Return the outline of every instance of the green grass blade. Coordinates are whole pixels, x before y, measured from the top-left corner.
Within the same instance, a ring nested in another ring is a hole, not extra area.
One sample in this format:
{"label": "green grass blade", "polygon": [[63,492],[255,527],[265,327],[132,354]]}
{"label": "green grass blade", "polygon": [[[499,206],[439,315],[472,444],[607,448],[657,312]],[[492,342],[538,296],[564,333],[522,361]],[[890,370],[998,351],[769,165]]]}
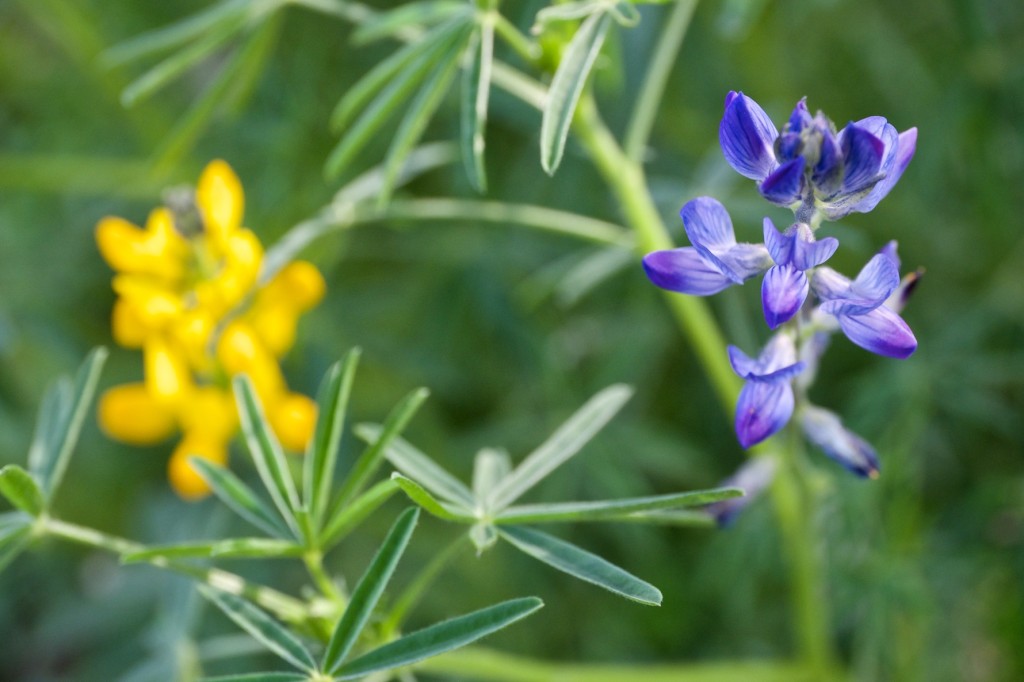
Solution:
{"label": "green grass blade", "polygon": [[395,522],[374,558],[354,589],[349,602],[331,637],[324,655],[323,670],[333,675],[341,666],[368,621],[392,575],[410,539],[419,516],[419,510],[414,507],[403,512]]}
{"label": "green grass blade", "polygon": [[20,527],[5,529],[5,532],[0,533],[0,573],[26,548],[32,537],[32,530],[31,526],[26,524]]}
{"label": "green grass blade", "polygon": [[288,529],[256,493],[240,479],[229,470],[199,457],[192,457],[189,461],[211,488],[215,495],[227,506],[243,518],[272,535],[285,536],[289,534]]}
{"label": "green grass blade", "polygon": [[358,657],[337,671],[339,680],[356,679],[376,672],[404,666],[470,644],[531,614],[543,606],[543,601],[532,597],[511,600],[433,625],[410,634]]}
{"label": "green grass blade", "polygon": [[240,627],[251,635],[271,651],[297,668],[310,672],[316,670],[316,663],[312,655],[296,637],[262,610],[241,597],[200,584],[197,588],[203,595],[217,606]]}
{"label": "green grass blade", "polygon": [[314,436],[305,454],[303,484],[306,505],[310,512],[315,524],[319,524],[330,495],[340,442],[343,431],[352,386],[361,351],[357,348],[349,351],[343,359],[333,365],[323,380],[317,395],[318,415]]}
{"label": "green grass blade", "polygon": [[409,3],[390,11],[380,13],[360,25],[351,35],[351,43],[357,47],[385,38],[395,36],[411,27],[419,27],[433,25],[466,7],[465,3],[452,0],[429,0],[424,2]]}
{"label": "green grass blade", "polygon": [[[385,457],[402,473],[416,481],[427,490],[446,501],[468,508],[473,508],[475,501],[469,488],[420,451],[403,439],[395,436],[385,448]],[[357,435],[367,441],[372,441],[380,437],[383,428],[377,425],[359,424],[355,430]]]}
{"label": "green grass blade", "polygon": [[0,493],[10,501],[13,506],[33,516],[37,516],[44,510],[46,502],[38,483],[32,475],[19,466],[11,464],[0,469]]}
{"label": "green grass blade", "polygon": [[485,132],[488,110],[494,51],[494,22],[486,18],[481,24],[470,43],[472,55],[468,67],[464,69],[461,96],[461,131],[460,140],[463,160],[471,185],[480,193],[486,192],[487,186],[484,158],[485,144]]}
{"label": "green grass blade", "polygon": [[55,389],[60,395],[49,401],[44,400],[44,409],[53,409],[56,419],[40,417],[40,425],[45,421],[51,429],[50,434],[45,437],[45,447],[33,448],[29,460],[30,470],[40,484],[46,498],[51,499],[59,486],[75,446],[95,392],[101,370],[108,354],[105,348],[99,347],[92,350],[81,366],[69,391],[66,387]]}
{"label": "green grass blade", "polygon": [[583,22],[570,43],[563,56],[549,88],[547,100],[542,115],[541,140],[541,164],[546,173],[552,176],[560,164],[575,110],[590,72],[599,53],[611,22],[611,17],[606,11],[589,15]]}
{"label": "green grass blade", "polygon": [[321,549],[325,551],[336,543],[356,527],[385,502],[399,489],[396,483],[390,480],[385,480],[378,483],[350,503],[338,507],[336,512],[329,516],[323,527],[320,538]]}
{"label": "green grass blade", "polygon": [[233,382],[243,432],[258,473],[283,518],[298,536],[299,532],[294,513],[300,505],[298,493],[282,448],[270,430],[251,382],[245,375],[238,375]]}
{"label": "green grass blade", "polygon": [[500,512],[579,451],[619,410],[632,395],[632,389],[625,385],[617,384],[606,388],[594,396],[575,413],[544,442],[521,462],[512,473],[503,479],[494,489],[488,507],[496,512]]}
{"label": "green grass blade", "polygon": [[291,541],[263,538],[234,538],[223,540],[148,547],[142,550],[121,555],[121,563],[153,562],[189,558],[282,558],[302,555],[303,548]]}
{"label": "green grass blade", "polygon": [[506,526],[499,530],[500,535],[520,550],[558,570],[632,600],[648,605],[661,605],[662,593],[655,587],[600,557],[564,541],[542,532],[518,526]]}
{"label": "green grass blade", "polygon": [[415,481],[396,472],[391,478],[411,500],[432,515],[447,521],[472,522],[476,519],[466,510],[465,514],[450,510],[446,505],[435,498]]}
{"label": "green grass blade", "polygon": [[514,506],[506,509],[494,519],[495,523],[502,524],[622,520],[641,512],[682,508],[699,506],[726,499],[742,496],[743,492],[740,488],[720,488],[715,489],[627,499]]}
{"label": "green grass blade", "polygon": [[441,39],[428,43],[419,50],[415,59],[390,78],[386,87],[363,111],[362,115],[345,131],[343,136],[328,158],[325,170],[329,178],[337,176],[385,123],[393,112],[403,103],[407,101],[410,94],[422,84],[424,75],[438,63],[456,42],[460,42],[465,32],[466,20],[461,18],[452,32],[445,31]]}

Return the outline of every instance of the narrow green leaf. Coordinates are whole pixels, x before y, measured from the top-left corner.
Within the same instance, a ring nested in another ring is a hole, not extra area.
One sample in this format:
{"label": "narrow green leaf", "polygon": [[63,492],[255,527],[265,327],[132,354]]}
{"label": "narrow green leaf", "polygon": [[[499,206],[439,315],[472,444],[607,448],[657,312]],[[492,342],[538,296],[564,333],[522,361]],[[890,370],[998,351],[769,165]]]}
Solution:
{"label": "narrow green leaf", "polygon": [[612,5],[609,11],[618,24],[624,27],[631,28],[637,26],[641,20],[641,16],[638,9],[630,2],[626,0],[621,0],[614,5]]}
{"label": "narrow green leaf", "polygon": [[461,134],[460,138],[463,160],[472,186],[479,192],[486,192],[487,184],[484,160],[485,136],[493,62],[494,42],[494,22],[489,18],[484,20],[470,42],[471,55],[468,66],[463,72],[461,111]]}
{"label": "narrow green leaf", "polygon": [[20,511],[10,511],[8,512],[0,513],[0,536],[3,536],[9,529],[22,526],[31,523],[31,517]]}
{"label": "narrow green leaf", "polygon": [[68,377],[62,376],[48,386],[44,394],[38,414],[32,442],[29,449],[28,458],[29,471],[35,475],[38,480],[45,481],[51,470],[59,447],[61,424],[65,422],[70,411],[73,393],[73,384]]}
{"label": "narrow green leaf", "polygon": [[409,3],[392,10],[380,13],[359,25],[351,36],[351,43],[355,46],[361,46],[380,39],[394,36],[406,29],[432,25],[467,7],[465,3],[452,0],[434,0],[430,1]]}
{"label": "narrow green leaf", "polygon": [[417,522],[419,510],[415,506],[402,513],[391,528],[381,547],[356,586],[349,602],[331,637],[325,653],[322,669],[333,675],[341,666],[373,612],[407,545]]}
{"label": "narrow green leaf", "polygon": [[410,392],[391,410],[385,419],[382,431],[361,454],[352,467],[351,471],[346,475],[333,506],[336,511],[359,493],[383,460],[386,449],[395,437],[401,433],[429,395],[429,390],[421,387]]}
{"label": "narrow green leaf", "polygon": [[268,672],[264,673],[253,673],[202,678],[200,682],[308,682],[310,676],[292,673],[285,673]]}
{"label": "narrow green leaf", "polygon": [[339,680],[356,679],[376,672],[408,665],[472,643],[529,615],[543,606],[543,602],[533,596],[508,601],[436,624],[407,635],[358,657],[337,671]]}
{"label": "narrow green leaf", "polygon": [[34,444],[29,457],[29,469],[39,483],[46,498],[51,499],[59,486],[77,441],[96,389],[100,372],[108,354],[106,348],[98,347],[91,351],[77,372],[74,382],[69,391],[67,382],[56,385],[54,397],[49,400],[44,398],[44,411],[52,411],[52,416],[41,416],[39,421],[40,427],[46,426],[50,431],[38,448]]}
{"label": "narrow green leaf", "polygon": [[260,477],[286,522],[298,535],[299,531],[294,514],[300,503],[297,491],[282,448],[270,430],[251,382],[245,375],[238,375],[233,382],[242,428],[250,452]]}
{"label": "narrow green leaf", "polygon": [[322,518],[330,493],[351,390],[361,351],[357,348],[349,351],[343,359],[332,366],[322,382],[317,397],[318,415],[314,437],[310,442],[305,456],[303,485],[306,505],[310,510],[313,519],[317,524]]}
{"label": "narrow green leaf", "polygon": [[447,521],[472,522],[476,520],[467,508],[464,513],[460,513],[461,510],[453,510],[435,498],[421,486],[413,480],[395,472],[391,478],[411,500],[432,515]]}
{"label": "narrow green leaf", "polygon": [[[394,134],[385,162],[384,182],[377,200],[379,206],[386,205],[393,192],[406,159],[419,141],[444,98],[448,92],[457,74],[461,54],[465,47],[464,38],[460,38],[442,56],[439,63],[431,74],[425,79]],[[469,36],[464,31],[460,36]]]}
{"label": "narrow green leaf", "polygon": [[602,10],[607,7],[607,0],[578,0],[571,2],[567,2],[543,8],[537,13],[535,25],[541,27],[546,23],[557,21],[571,21],[585,18]]}
{"label": "narrow green leaf", "polygon": [[478,505],[486,508],[486,502],[495,488],[510,472],[512,468],[509,456],[506,451],[492,448],[483,448],[477,454],[474,459],[472,490]]}
{"label": "narrow green leaf", "polygon": [[518,526],[507,526],[499,529],[500,535],[523,552],[563,572],[627,598],[648,605],[661,605],[662,593],[655,587],[600,557],[564,541],[542,532]]}
{"label": "narrow green leaf", "polygon": [[204,596],[215,604],[238,625],[274,653],[294,666],[310,673],[316,669],[316,663],[312,655],[294,635],[260,609],[241,597],[200,584],[197,588]]}
{"label": "narrow green leaf", "polygon": [[[463,483],[446,471],[427,456],[403,439],[395,436],[385,448],[385,456],[397,469],[435,495],[447,501],[472,509],[475,503],[472,493]],[[382,429],[379,425],[367,424],[359,424],[355,429],[356,435],[369,442],[381,437]]]}
{"label": "narrow green leaf", "polygon": [[245,11],[248,0],[225,0],[167,26],[137,36],[113,46],[101,55],[101,61],[107,68],[119,66],[152,55],[169,50],[192,40],[222,23],[229,22],[241,16]]}
{"label": "narrow green leaf", "polygon": [[303,548],[293,542],[266,538],[234,538],[224,540],[148,547],[143,550],[122,555],[121,563],[149,562],[157,559],[206,558],[214,557],[231,558],[280,558],[298,556],[302,554]]}
{"label": "narrow green leaf", "polygon": [[717,520],[707,512],[699,510],[654,510],[645,512],[638,512],[616,519],[616,522],[628,522],[652,525],[661,525],[691,527],[717,527]]}
{"label": "narrow green leaf", "polygon": [[452,31],[444,31],[440,38],[421,45],[413,60],[390,78],[386,87],[366,108],[358,119],[345,132],[338,144],[332,151],[326,163],[326,172],[329,177],[337,176],[385,123],[398,106],[408,101],[408,97],[423,81],[423,76],[439,62],[453,45],[461,41],[466,29],[466,19],[459,19]]}
{"label": "narrow green leaf", "polygon": [[324,525],[321,534],[320,543],[324,552],[332,546],[358,525],[377,509],[399,489],[396,483],[390,480],[380,482],[349,503],[337,507],[335,512],[330,515]]}
{"label": "narrow green leaf", "polygon": [[26,548],[31,538],[32,529],[30,525],[26,525],[19,527],[13,527],[0,534],[0,573]]}
{"label": "narrow green leaf", "polygon": [[599,12],[586,17],[564,53],[549,88],[547,100],[542,115],[541,140],[541,164],[546,173],[553,175],[561,161],[573,116],[590,72],[599,53],[611,22],[608,12]]}
{"label": "narrow green leaf", "polygon": [[227,506],[249,522],[272,535],[285,536],[289,533],[288,529],[256,493],[240,479],[229,470],[200,457],[193,457],[188,460],[211,488],[215,495]]}
{"label": "narrow green leaf", "polygon": [[512,524],[552,522],[621,520],[640,512],[684,508],[704,505],[721,500],[742,496],[744,492],[738,488],[721,488],[715,489],[627,499],[513,506],[498,514],[494,521],[499,524]]}
{"label": "narrow green leaf", "polygon": [[619,410],[632,395],[632,389],[625,385],[617,384],[606,388],[594,396],[575,413],[542,444],[522,461],[511,474],[504,478],[493,491],[488,508],[499,513],[579,451]]}
{"label": "narrow green leaf", "polygon": [[0,469],[0,493],[9,500],[14,507],[34,516],[38,516],[43,510],[45,506],[45,500],[38,484],[34,477],[19,466],[11,464]]}

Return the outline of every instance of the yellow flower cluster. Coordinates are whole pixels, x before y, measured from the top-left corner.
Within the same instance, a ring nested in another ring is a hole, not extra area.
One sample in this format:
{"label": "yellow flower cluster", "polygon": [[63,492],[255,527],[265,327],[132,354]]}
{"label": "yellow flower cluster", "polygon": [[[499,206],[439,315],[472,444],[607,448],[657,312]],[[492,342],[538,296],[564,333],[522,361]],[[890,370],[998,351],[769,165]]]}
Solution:
{"label": "yellow flower cluster", "polygon": [[184,499],[199,499],[210,492],[187,459],[195,455],[223,465],[228,458],[228,445],[239,424],[231,389],[231,378],[242,372],[251,378],[272,427],[287,450],[303,451],[315,427],[316,405],[309,397],[289,391],[277,361],[293,346],[298,317],[321,300],[326,286],[320,273],[310,262],[292,261],[263,286],[258,283],[264,249],[256,236],[242,225],[244,198],[240,181],[226,162],[217,160],[206,166],[195,190],[173,196],[169,206],[153,209],[143,229],[117,217],[105,217],[97,226],[96,237],[101,255],[116,272],[112,285],[118,297],[112,315],[113,338],[121,346],[143,350],[144,382],[114,387],[101,396],[98,421],[105,432],[117,440],[136,445],[156,444],[180,430],[182,436],[169,461],[168,476],[173,487]]}

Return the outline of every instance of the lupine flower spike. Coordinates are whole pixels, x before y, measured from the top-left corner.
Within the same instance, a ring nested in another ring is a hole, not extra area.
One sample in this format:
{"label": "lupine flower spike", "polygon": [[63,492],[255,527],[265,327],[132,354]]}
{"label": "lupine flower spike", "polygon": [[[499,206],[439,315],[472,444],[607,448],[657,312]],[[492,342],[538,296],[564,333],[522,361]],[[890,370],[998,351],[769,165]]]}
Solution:
{"label": "lupine flower spike", "polygon": [[317,406],[308,397],[289,391],[277,361],[293,345],[298,316],[318,303],[326,288],[322,277],[311,263],[296,261],[281,269],[265,286],[258,285],[263,249],[254,233],[242,227],[243,193],[240,181],[225,161],[213,161],[203,171],[196,189],[176,190],[168,195],[168,206],[154,209],[143,229],[115,216],[102,219],[96,229],[99,252],[116,272],[112,285],[118,296],[112,316],[113,337],[119,345],[143,350],[144,382],[113,387],[102,396],[99,406],[99,424],[114,439],[139,446],[159,443],[178,430],[183,434],[169,461],[169,480],[176,491],[188,500],[206,495],[209,489],[187,461],[189,456],[199,456],[223,465],[227,459],[228,443],[237,429],[237,414],[231,394],[231,377],[242,372],[250,376],[282,445],[293,451],[301,451],[312,434]]}

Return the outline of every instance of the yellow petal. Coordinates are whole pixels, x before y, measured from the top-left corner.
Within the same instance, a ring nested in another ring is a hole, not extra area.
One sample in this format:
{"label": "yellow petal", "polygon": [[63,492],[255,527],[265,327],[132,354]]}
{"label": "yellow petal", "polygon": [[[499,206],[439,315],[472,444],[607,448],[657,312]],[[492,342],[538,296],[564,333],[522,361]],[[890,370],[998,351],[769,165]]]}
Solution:
{"label": "yellow petal", "polygon": [[207,165],[200,177],[197,188],[196,203],[202,215],[206,231],[219,241],[225,241],[229,235],[241,226],[244,204],[244,197],[241,183],[237,176],[227,163],[221,160],[214,160]]}
{"label": "yellow petal", "polygon": [[128,273],[145,274],[168,280],[178,280],[184,271],[184,260],[187,254],[187,243],[174,229],[170,213],[165,209],[157,209],[150,214],[145,230],[139,228],[129,222],[117,217],[106,217],[99,222],[96,231],[97,243],[102,256],[115,270]]}
{"label": "yellow petal", "polygon": [[112,313],[112,331],[115,342],[120,345],[127,348],[141,348],[146,337],[155,330],[147,328],[135,307],[125,299],[118,299],[114,305]]}
{"label": "yellow petal", "polygon": [[178,415],[182,428],[186,433],[201,435],[212,441],[223,442],[229,441],[236,431],[238,422],[236,407],[232,395],[227,391],[211,386],[203,386],[195,389],[188,399],[179,406]]}
{"label": "yellow petal", "polygon": [[173,489],[185,500],[192,501],[201,499],[209,494],[210,488],[188,460],[191,456],[201,458],[223,466],[228,460],[226,443],[209,438],[200,434],[191,434],[187,433],[172,454],[168,464],[168,478]]}
{"label": "yellow petal", "polygon": [[162,329],[180,315],[184,309],[181,298],[171,289],[157,280],[144,276],[124,274],[114,277],[112,284],[114,291],[129,303],[140,324],[147,329],[156,330]]}
{"label": "yellow petal", "polygon": [[296,332],[298,314],[292,307],[281,304],[269,304],[261,301],[251,309],[247,317],[252,327],[269,351],[276,357],[281,357],[291,348],[294,343]]}
{"label": "yellow petal", "polygon": [[279,400],[269,414],[270,423],[280,442],[285,449],[291,452],[300,453],[304,451],[315,430],[317,415],[317,404],[307,396],[296,393],[289,393],[283,399]]}
{"label": "yellow petal", "polygon": [[325,280],[317,268],[311,263],[304,261],[296,261],[289,264],[278,273],[265,288],[267,295],[277,301],[287,302],[297,310],[301,312],[313,307],[323,298],[326,288]]}
{"label": "yellow petal", "polygon": [[208,374],[212,369],[212,347],[211,342],[216,326],[216,321],[209,311],[197,308],[185,312],[176,320],[172,330],[173,336],[184,352],[190,365],[198,372]]}
{"label": "yellow petal", "polygon": [[98,407],[98,419],[101,429],[111,438],[133,445],[152,445],[165,439],[173,433],[176,425],[173,413],[150,395],[144,384],[134,383],[114,387],[105,392],[100,399]]}
{"label": "yellow petal", "polygon": [[145,384],[150,395],[158,402],[165,405],[173,405],[188,397],[193,386],[192,380],[185,357],[180,350],[161,338],[157,337],[147,340],[144,346],[144,364]]}
{"label": "yellow petal", "polygon": [[231,376],[246,374],[252,381],[258,395],[265,405],[275,401],[284,393],[286,386],[277,361],[251,327],[239,319],[229,324],[222,333],[217,346],[217,357],[226,373]]}

